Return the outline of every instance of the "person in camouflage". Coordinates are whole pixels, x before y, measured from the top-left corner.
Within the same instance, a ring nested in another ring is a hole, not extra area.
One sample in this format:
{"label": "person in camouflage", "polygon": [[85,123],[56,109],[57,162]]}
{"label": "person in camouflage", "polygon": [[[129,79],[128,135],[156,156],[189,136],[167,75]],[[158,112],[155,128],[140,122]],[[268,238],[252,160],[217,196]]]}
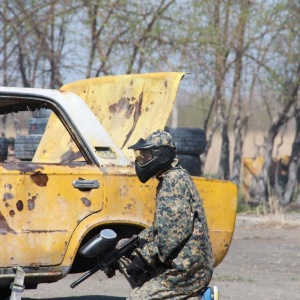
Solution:
{"label": "person in camouflage", "polygon": [[134,260],[124,261],[121,270],[132,285],[133,289],[128,299],[186,299],[202,291],[209,285],[213,271],[213,257],[206,218],[201,199],[193,182],[188,172],[181,167],[175,153],[175,144],[170,134],[162,130],[158,130],[150,135],[146,140],[141,139],[129,148],[135,151],[135,167],[138,178],[144,183],[155,175],[159,182],[157,189],[155,217],[153,226],[144,230],[139,234],[140,246],[133,253]]}

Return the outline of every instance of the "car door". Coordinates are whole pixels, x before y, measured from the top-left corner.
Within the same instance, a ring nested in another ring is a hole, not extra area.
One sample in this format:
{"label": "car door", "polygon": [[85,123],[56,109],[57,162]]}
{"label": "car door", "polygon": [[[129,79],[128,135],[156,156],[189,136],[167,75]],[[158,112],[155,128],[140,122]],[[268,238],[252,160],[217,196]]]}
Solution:
{"label": "car door", "polygon": [[[72,147],[59,159],[55,161],[41,161],[37,158],[33,159],[27,158],[18,158],[18,151],[23,154],[28,148],[32,152],[33,141],[37,139],[38,135],[29,133],[24,123],[21,134],[13,136],[15,140],[14,158],[9,157],[0,163],[0,193],[2,198],[0,206],[0,240],[1,248],[0,267],[23,266],[42,266],[59,265],[63,259],[71,237],[77,225],[89,215],[101,210],[103,205],[103,185],[102,174],[97,166],[86,159],[84,153],[77,147],[73,137],[66,131],[58,132],[51,142],[53,146],[46,149],[40,149],[40,151],[49,152],[57,151],[60,143],[62,134],[67,134]],[[14,119],[21,121],[25,119],[17,116],[17,110],[23,106],[18,103],[14,107]],[[30,141],[25,143],[22,150],[16,148],[18,139]],[[14,135],[14,130],[10,130],[9,134]],[[4,100],[9,103],[8,99]]]}

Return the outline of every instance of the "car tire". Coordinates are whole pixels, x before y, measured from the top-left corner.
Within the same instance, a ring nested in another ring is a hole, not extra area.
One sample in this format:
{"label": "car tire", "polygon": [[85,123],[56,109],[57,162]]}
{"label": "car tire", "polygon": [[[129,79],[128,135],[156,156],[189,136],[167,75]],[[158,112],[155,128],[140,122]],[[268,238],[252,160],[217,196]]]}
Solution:
{"label": "car tire", "polygon": [[198,155],[191,155],[177,154],[177,157],[179,160],[180,165],[189,172],[190,175],[195,176],[201,176],[201,163],[200,156]]}
{"label": "car tire", "polygon": [[15,142],[15,154],[18,159],[23,160],[31,160],[35,153],[38,146],[43,135],[41,134],[37,134],[33,135],[24,135],[16,137]]}
{"label": "car tire", "polygon": [[29,135],[30,134],[43,134],[45,130],[49,119],[47,118],[30,118],[28,124]]}
{"label": "car tire", "polygon": [[8,146],[7,142],[7,138],[5,137],[0,137],[0,157],[1,157],[3,161],[7,159],[7,149],[8,151],[7,146]]}
{"label": "car tire", "polygon": [[34,118],[49,118],[50,114],[51,114],[51,110],[50,109],[46,109],[44,108],[39,110],[33,111],[33,114],[32,114]]}
{"label": "car tire", "polygon": [[206,145],[206,137],[205,132],[203,129],[197,128],[168,128],[167,130],[171,135],[172,136],[176,146],[176,152],[180,154],[185,154],[198,155],[204,153]]}

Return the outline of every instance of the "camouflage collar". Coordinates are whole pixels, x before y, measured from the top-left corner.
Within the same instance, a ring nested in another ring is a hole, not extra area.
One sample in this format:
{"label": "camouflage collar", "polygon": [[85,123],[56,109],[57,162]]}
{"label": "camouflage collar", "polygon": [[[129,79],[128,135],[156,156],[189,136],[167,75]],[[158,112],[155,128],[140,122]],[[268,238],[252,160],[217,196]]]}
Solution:
{"label": "camouflage collar", "polygon": [[163,176],[164,177],[171,171],[175,169],[182,168],[177,157],[175,157],[170,167],[171,168],[166,169],[163,173],[155,177],[160,181],[163,180]]}

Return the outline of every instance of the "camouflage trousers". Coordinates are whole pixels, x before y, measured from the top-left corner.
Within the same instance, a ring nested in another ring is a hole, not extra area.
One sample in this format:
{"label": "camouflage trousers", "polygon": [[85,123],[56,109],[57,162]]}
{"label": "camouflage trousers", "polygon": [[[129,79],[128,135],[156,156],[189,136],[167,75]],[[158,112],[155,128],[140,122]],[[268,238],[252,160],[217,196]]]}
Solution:
{"label": "camouflage trousers", "polygon": [[142,275],[137,278],[128,275],[126,271],[126,267],[132,262],[130,260],[122,257],[119,261],[119,267],[121,272],[125,277],[128,281],[133,289],[130,295],[126,300],[151,300],[172,299],[176,300],[189,299],[202,299],[197,297],[192,297],[192,295],[182,294],[178,291],[174,290],[168,290],[165,286],[161,284],[161,277],[153,277],[146,273],[146,274]]}

